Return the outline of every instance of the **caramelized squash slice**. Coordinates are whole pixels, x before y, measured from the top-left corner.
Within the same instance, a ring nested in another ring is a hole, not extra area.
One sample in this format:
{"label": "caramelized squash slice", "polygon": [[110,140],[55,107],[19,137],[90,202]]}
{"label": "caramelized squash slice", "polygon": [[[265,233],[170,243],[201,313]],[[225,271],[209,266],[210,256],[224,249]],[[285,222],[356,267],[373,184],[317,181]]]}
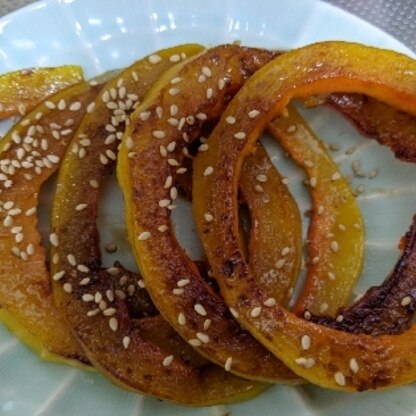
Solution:
{"label": "caramelized squash slice", "polygon": [[[137,314],[132,308],[143,296],[137,286],[141,281],[138,276],[128,272],[120,266],[102,270],[96,221],[100,188],[114,167],[119,138],[124,129],[128,114],[165,69],[172,65],[177,57],[191,56],[203,49],[197,45],[186,45],[161,51],[136,63],[106,85],[96,101],[95,109],[84,118],[63,161],[59,176],[58,187],[53,204],[52,227],[59,239],[59,245],[51,250],[56,261],[51,266],[54,283],[54,294],[57,305],[65,316],[88,357],[95,367],[120,386],[160,398],[188,405],[206,405],[248,399],[262,392],[268,385],[244,380],[229,373],[196,354],[159,315],[144,317]],[[80,155],[81,148],[86,150]]]}
{"label": "caramelized squash slice", "polygon": [[240,191],[250,215],[250,224],[248,244],[248,260],[250,268],[256,280],[267,289],[267,292],[270,296],[266,303],[271,304],[278,303],[286,306],[291,298],[300,270],[302,258],[302,237],[301,218],[297,204],[285,185],[281,176],[274,167],[263,146],[257,145],[252,154],[244,160],[240,182]]}
{"label": "caramelized squash slice", "polygon": [[[223,301],[202,278],[195,263],[188,257],[175,238],[171,223],[171,213],[176,195],[175,176],[185,173],[185,168],[181,166],[183,158],[183,149],[198,136],[204,123],[218,118],[230,98],[253,72],[273,57],[273,53],[231,45],[226,45],[213,48],[188,62],[173,68],[164,75],[150,91],[143,102],[135,111],[125,133],[118,161],[118,179],[124,193],[127,225],[129,240],[151,298],[162,314],[181,336],[200,352],[214,362],[239,375],[260,380],[293,382],[299,379],[250,336],[234,319]],[[211,222],[210,211],[204,211],[204,222]],[[205,177],[213,173],[207,168]]]}
{"label": "caramelized squash slice", "polygon": [[308,232],[308,252],[309,258],[306,281],[294,308],[294,313],[302,314],[306,311],[316,314],[325,314],[329,316],[335,316],[340,308],[345,307],[349,302],[354,285],[361,274],[364,254],[364,237],[362,216],[354,196],[347,183],[330,157],[323,143],[319,140],[294,107],[290,105],[288,116],[278,118],[269,123],[268,129],[277,139],[279,143],[298,165],[304,169],[308,175],[313,207],[310,225]]}
{"label": "caramelized squash slice", "polygon": [[390,147],[398,159],[409,162],[416,162],[416,117],[410,115],[372,97],[362,94],[347,94],[339,93],[337,94],[331,94],[326,97],[325,102],[345,116],[366,136],[376,140],[381,144]]}
{"label": "caramelized squash slice", "polygon": [[69,86],[83,81],[83,73],[81,67],[73,65],[66,65],[57,67],[31,68],[10,72],[0,75],[0,120],[9,117],[16,115],[24,115],[28,113],[38,104],[47,97]]}
{"label": "caramelized squash slice", "polygon": [[[267,297],[266,290],[257,283],[250,271],[239,243],[237,187],[243,161],[270,120],[282,114],[288,102],[293,98],[305,98],[313,94],[324,94],[341,91],[365,93],[416,116],[416,61],[395,52],[344,42],[322,42],[286,53],[265,66],[250,78],[228,106],[219,123],[207,141],[209,151],[199,154],[194,163],[194,190],[199,196],[194,206],[200,233],[214,276],[228,305],[238,311],[238,320],[254,336],[296,373],[315,384],[329,388],[351,391],[391,387],[416,380],[415,326],[401,334],[372,336],[342,332],[303,320],[279,305],[264,308],[263,303]],[[203,214],[210,211],[213,220],[208,224],[204,223]],[[204,175],[207,167],[212,167],[212,175]],[[253,111],[259,111],[254,119],[247,115]],[[236,124],[226,123],[229,117],[235,118]]]}
{"label": "caramelized squash slice", "polygon": [[[88,105],[93,102],[101,87],[81,83],[56,94],[49,98],[20,120],[6,135],[0,143],[0,248],[1,255],[0,270],[0,304],[2,309],[0,319],[27,343],[47,358],[86,360],[82,352],[61,315],[54,306],[46,261],[45,251],[41,244],[41,238],[37,230],[37,220],[36,213],[39,192],[42,185],[57,169],[67,145],[84,114]],[[47,354],[44,349],[55,355]]]}

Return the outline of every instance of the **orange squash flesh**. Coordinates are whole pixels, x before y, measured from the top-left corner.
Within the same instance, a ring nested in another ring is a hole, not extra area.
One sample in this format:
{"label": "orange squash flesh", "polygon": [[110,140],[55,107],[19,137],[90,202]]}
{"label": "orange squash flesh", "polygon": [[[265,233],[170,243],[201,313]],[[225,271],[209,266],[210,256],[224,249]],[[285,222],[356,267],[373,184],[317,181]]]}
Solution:
{"label": "orange squash flesh", "polygon": [[276,138],[285,151],[289,153],[293,160],[305,170],[308,176],[313,205],[311,221],[308,233],[308,252],[309,260],[305,284],[293,309],[294,314],[302,315],[307,310],[315,314],[323,314],[331,316],[335,316],[340,308],[345,307],[349,302],[354,285],[361,274],[364,254],[364,229],[362,217],[357,203],[346,181],[340,174],[336,165],[330,157],[323,143],[318,139],[293,106],[289,106],[289,116],[278,118],[269,123],[268,129]]}
{"label": "orange squash flesh", "polygon": [[276,302],[282,305],[287,305],[293,293],[293,289],[300,271],[302,252],[301,219],[297,204],[289,192],[280,175],[274,167],[263,147],[258,145],[253,153],[245,159],[240,180],[240,191],[244,201],[248,207],[251,218],[248,245],[248,260],[250,268],[257,281],[266,289],[269,296],[268,304]]}
{"label": "orange squash flesh", "polygon": [[16,115],[24,115],[28,113],[45,98],[69,86],[83,81],[83,73],[81,67],[73,65],[65,65],[57,67],[31,68],[11,72],[0,75],[0,120],[9,117]]}
{"label": "orange squash flesh", "polygon": [[[105,86],[97,99],[94,111],[84,118],[64,158],[59,175],[58,186],[53,205],[52,226],[59,239],[59,245],[51,250],[56,261],[51,266],[52,276],[58,279],[54,285],[54,295],[58,308],[62,311],[92,364],[115,383],[125,388],[182,404],[193,405],[205,405],[249,399],[263,391],[268,385],[240,379],[196,354],[159,315],[154,316],[133,318],[132,304],[137,304],[141,296],[138,289],[139,277],[118,266],[105,270],[101,268],[101,259],[98,244],[98,231],[95,225],[100,187],[114,167],[118,142],[108,138],[123,131],[126,118],[115,120],[119,108],[126,104],[126,116],[133,108],[126,103],[129,96],[139,100],[165,69],[173,65],[173,57],[191,56],[203,49],[197,45],[186,45],[161,51],[136,63]],[[118,99],[123,103],[115,108],[107,98],[111,97],[112,91],[117,91]],[[80,148],[87,150],[80,158]]]}
{"label": "orange squash flesh", "polygon": [[[282,114],[288,102],[293,98],[305,98],[311,95],[342,91],[364,93],[416,116],[416,62],[398,53],[344,42],[322,42],[284,54],[262,68],[248,81],[230,103],[217,126],[207,141],[209,150],[196,158],[194,165],[194,190],[199,196],[194,205],[195,214],[198,224],[203,224],[202,216],[207,211],[212,214],[214,220],[199,229],[202,240],[215,278],[228,305],[239,311],[238,320],[254,336],[296,373],[315,384],[329,388],[351,391],[391,387],[416,380],[416,326],[399,335],[381,335],[375,337],[346,333],[321,326],[299,318],[279,305],[266,308],[261,306],[267,297],[266,291],[256,283],[245,260],[239,243],[238,232],[237,186],[244,157],[250,152],[259,135],[270,120]],[[213,167],[213,174],[206,178],[203,174],[208,165]],[[235,125],[230,125],[225,121],[230,115],[236,119]],[[260,111],[254,119],[246,115],[253,110]],[[242,141],[234,136],[243,132],[245,137]]]}
{"label": "orange squash flesh", "polygon": [[22,340],[34,346],[35,339],[50,352],[63,358],[85,360],[83,353],[53,303],[45,253],[37,228],[36,208],[41,185],[56,171],[67,144],[84,115],[87,106],[94,100],[101,87],[83,83],[68,88],[52,96],[19,121],[6,135],[0,143],[0,178],[0,250],[1,254],[0,271],[0,305],[6,313],[2,317],[17,330],[17,335],[24,334],[19,325],[35,338],[30,339],[25,334]]}
{"label": "orange squash flesh", "polygon": [[[172,187],[176,173],[180,175],[184,147],[198,136],[203,122],[214,120],[221,114],[227,102],[249,75],[272,58],[273,53],[231,45],[213,48],[186,64],[174,68],[163,76],[132,115],[130,126],[126,130],[118,161],[118,179],[124,194],[127,226],[129,240],[151,298],[162,314],[181,336],[197,348],[200,353],[238,375],[262,380],[283,381],[298,381],[296,377],[239,326],[224,303],[202,279],[196,266],[183,251],[174,236],[170,218],[170,205],[174,205]],[[159,118],[155,110],[160,106],[163,110],[163,117]],[[171,80],[181,80],[172,86]]]}

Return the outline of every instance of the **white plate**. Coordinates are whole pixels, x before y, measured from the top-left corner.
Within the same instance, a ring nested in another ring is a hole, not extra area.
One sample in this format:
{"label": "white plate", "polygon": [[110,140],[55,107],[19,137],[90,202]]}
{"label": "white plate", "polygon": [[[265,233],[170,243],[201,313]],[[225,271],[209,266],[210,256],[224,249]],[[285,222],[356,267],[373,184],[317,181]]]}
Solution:
{"label": "white plate", "polygon": [[[338,9],[314,0],[233,0],[229,1],[163,0],[49,0],[36,3],[0,20],[0,73],[23,67],[77,63],[83,66],[88,77],[108,69],[121,67],[156,49],[184,42],[197,42],[212,44],[241,40],[244,44],[276,48],[291,48],[324,39],[345,39],[410,52],[401,44],[376,28]],[[101,416],[128,415],[142,416],[155,415],[222,415],[228,413],[241,416],[258,414],[268,415],[363,415],[370,412],[385,415],[407,416],[413,414],[416,403],[414,384],[383,393],[345,394],[328,391],[315,387],[274,387],[257,399],[237,405],[199,409],[187,409],[124,391],[114,386],[99,375],[41,361],[4,328],[0,326],[0,414],[11,416],[60,416],[97,414]],[[347,158],[342,150],[333,154],[345,175],[350,173],[352,160],[360,160],[367,173],[374,167],[380,167],[380,174],[376,179],[353,180],[353,187],[364,182],[367,191],[358,199],[363,211],[367,228],[367,257],[363,280],[358,284],[357,293],[382,280],[397,257],[397,242],[407,229],[416,204],[415,167],[396,161],[390,152],[373,142],[363,140],[352,127],[328,110],[315,110],[307,112],[311,124],[323,139],[341,144],[343,150],[358,143],[360,150]],[[276,148],[270,147],[273,158],[291,181],[291,189],[298,198],[302,209],[306,209],[308,202],[301,185],[301,175],[280,154]],[[122,226],[122,217],[107,230],[108,236],[119,231]],[[106,223],[106,213],[103,209],[100,221]]]}

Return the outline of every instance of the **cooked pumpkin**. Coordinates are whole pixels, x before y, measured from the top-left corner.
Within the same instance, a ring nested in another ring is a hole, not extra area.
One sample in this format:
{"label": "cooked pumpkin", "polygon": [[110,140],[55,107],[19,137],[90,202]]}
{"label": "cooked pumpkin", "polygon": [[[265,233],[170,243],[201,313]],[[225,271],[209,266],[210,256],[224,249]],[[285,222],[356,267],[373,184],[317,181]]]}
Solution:
{"label": "cooked pumpkin", "polygon": [[0,75],[0,120],[9,117],[16,115],[24,115],[28,113],[45,98],[69,86],[83,81],[83,72],[81,67],[73,65],[66,65],[57,67],[31,68],[10,72]]}
{"label": "cooked pumpkin", "polygon": [[[199,194],[194,213],[201,224],[204,212],[211,212],[212,221],[199,230],[215,278],[228,305],[237,311],[240,323],[297,374],[320,386],[349,391],[391,387],[416,380],[415,326],[402,334],[372,336],[342,332],[303,320],[279,305],[263,308],[267,293],[254,279],[245,260],[238,236],[239,230],[237,194],[237,186],[244,158],[251,150],[259,135],[271,119],[282,114],[288,102],[293,98],[305,98],[311,95],[347,91],[367,94],[416,116],[416,61],[395,52],[344,42],[322,42],[286,53],[265,66],[250,78],[228,106],[219,123],[207,141],[210,150],[197,156],[194,166],[194,192]],[[254,120],[247,115],[254,110],[259,112]],[[208,177],[203,174],[209,165],[213,173]],[[237,122],[231,125],[225,121],[232,116]]]}

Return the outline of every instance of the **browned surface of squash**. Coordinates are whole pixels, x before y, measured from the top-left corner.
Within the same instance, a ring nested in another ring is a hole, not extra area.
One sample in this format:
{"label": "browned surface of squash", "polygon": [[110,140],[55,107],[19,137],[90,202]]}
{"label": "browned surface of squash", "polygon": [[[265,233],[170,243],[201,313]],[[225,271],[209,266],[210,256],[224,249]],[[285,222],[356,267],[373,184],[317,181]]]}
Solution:
{"label": "browned surface of squash", "polygon": [[65,358],[73,358],[85,360],[84,356],[53,302],[46,259],[45,250],[41,245],[41,238],[36,228],[37,224],[36,210],[39,192],[42,185],[57,169],[68,142],[72,137],[88,106],[94,100],[101,86],[92,87],[87,83],[82,83],[55,94],[22,119],[9,131],[1,142],[0,167],[0,250],[1,254],[0,271],[0,306],[8,313],[43,345],[48,351]]}

